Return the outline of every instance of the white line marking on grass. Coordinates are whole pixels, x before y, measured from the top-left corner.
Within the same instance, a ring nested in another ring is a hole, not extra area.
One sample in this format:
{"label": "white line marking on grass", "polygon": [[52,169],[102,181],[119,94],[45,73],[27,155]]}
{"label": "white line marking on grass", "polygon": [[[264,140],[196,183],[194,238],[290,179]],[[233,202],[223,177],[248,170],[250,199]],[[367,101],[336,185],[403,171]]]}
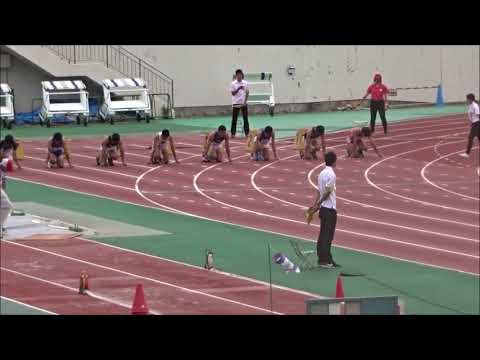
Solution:
{"label": "white line marking on grass", "polygon": [[[26,307],[42,312],[52,315],[58,315],[58,314],[48,310],[31,305],[27,304],[11,298],[1,295],[0,298],[1,298],[19,305]],[[0,268],[1,269],[8,271],[6,268]]]}

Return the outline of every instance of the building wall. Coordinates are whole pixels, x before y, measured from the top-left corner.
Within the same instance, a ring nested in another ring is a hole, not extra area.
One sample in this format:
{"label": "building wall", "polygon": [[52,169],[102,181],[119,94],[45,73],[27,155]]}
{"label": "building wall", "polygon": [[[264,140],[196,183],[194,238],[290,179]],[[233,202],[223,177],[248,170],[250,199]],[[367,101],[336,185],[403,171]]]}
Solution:
{"label": "building wall", "polygon": [[[228,87],[235,69],[240,67],[246,71],[273,71],[276,100],[277,104],[298,104],[299,109],[311,108],[300,104],[348,100],[360,98],[371,81],[374,72],[381,71],[387,85],[393,87],[434,86],[442,81],[445,102],[463,101],[466,93],[473,92],[479,96],[479,46],[253,46],[126,46],[126,48],[154,65],[174,79],[176,108],[210,107],[213,114],[220,105],[227,111],[230,100]],[[0,81],[9,83],[16,93],[15,102],[17,112],[31,111],[31,99],[41,97],[40,81],[53,79],[49,74],[28,62],[11,55],[9,69],[1,68]],[[399,96],[391,100],[428,101],[435,101],[436,90],[399,92]],[[100,95],[100,88],[86,82],[92,95]],[[288,76],[286,71],[287,65],[293,65],[296,69],[294,76]],[[1,52],[6,53],[3,46]]]}
{"label": "building wall", "polygon": [[[8,83],[10,87],[14,90],[15,98],[14,97],[16,113],[32,111],[32,98],[42,99],[41,81],[47,81],[69,79],[80,79],[85,83],[90,97],[103,97],[102,89],[99,84],[87,77],[79,76],[56,77],[43,70],[38,66],[33,65],[30,61],[21,58],[10,52],[6,48],[2,47],[0,51],[2,55],[8,54],[10,59],[10,66],[6,67],[6,64],[1,64],[0,69],[0,82],[4,83]],[[41,106],[42,101],[39,100],[34,103],[35,110]]]}
{"label": "building wall", "polygon": [[[0,72],[0,79],[2,83],[8,83],[10,87],[14,90],[15,112],[30,112],[32,107],[32,98],[42,98],[41,81],[47,80],[49,76],[41,70],[37,69],[31,65],[21,61],[16,57],[10,54],[10,66],[7,68],[1,67]],[[36,102],[34,106],[39,107],[42,102]],[[2,51],[1,54],[7,54],[6,52]]]}
{"label": "building wall", "polygon": [[[463,101],[466,93],[471,92],[479,93],[479,46],[473,46],[218,46],[124,46],[130,51],[154,65],[175,80],[175,107],[215,106],[228,105],[230,101],[228,86],[234,70],[241,67],[245,72],[273,71],[276,103],[302,103],[347,100],[361,97],[376,71],[380,71],[383,75],[385,83],[391,87],[435,86],[442,81],[445,102]],[[396,100],[434,102],[437,90],[400,92]],[[288,76],[286,71],[287,65],[293,65],[296,69],[295,76]]]}

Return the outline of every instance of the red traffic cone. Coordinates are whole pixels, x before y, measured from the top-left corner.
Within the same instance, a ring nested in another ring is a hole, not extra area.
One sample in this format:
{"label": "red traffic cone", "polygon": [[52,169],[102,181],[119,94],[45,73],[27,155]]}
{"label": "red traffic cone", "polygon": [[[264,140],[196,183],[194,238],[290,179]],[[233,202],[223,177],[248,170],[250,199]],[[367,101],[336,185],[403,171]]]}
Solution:
{"label": "red traffic cone", "polygon": [[148,315],[149,312],[148,307],[146,303],[142,284],[138,284],[136,288],[134,299],[131,311],[132,315]]}
{"label": "red traffic cone", "polygon": [[336,293],[335,297],[338,298],[343,298],[345,297],[344,293],[343,284],[341,277],[340,276],[337,278],[336,287]]}

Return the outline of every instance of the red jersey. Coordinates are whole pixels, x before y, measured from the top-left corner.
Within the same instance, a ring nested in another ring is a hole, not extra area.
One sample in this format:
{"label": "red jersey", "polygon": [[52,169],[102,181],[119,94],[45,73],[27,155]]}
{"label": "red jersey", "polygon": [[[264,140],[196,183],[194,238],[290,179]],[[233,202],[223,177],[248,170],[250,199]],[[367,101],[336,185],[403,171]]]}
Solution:
{"label": "red jersey", "polygon": [[384,95],[388,93],[388,89],[385,85],[381,84],[373,84],[368,87],[367,92],[367,93],[371,94],[371,98],[376,101],[384,99]]}

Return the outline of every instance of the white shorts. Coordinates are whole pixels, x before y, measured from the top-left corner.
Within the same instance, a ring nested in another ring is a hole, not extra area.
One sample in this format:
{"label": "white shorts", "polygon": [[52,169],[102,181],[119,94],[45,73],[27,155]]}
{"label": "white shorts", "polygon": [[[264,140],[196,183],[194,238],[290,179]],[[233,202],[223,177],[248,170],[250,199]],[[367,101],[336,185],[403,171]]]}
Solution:
{"label": "white shorts", "polygon": [[216,143],[212,142],[212,146],[213,150],[217,151],[217,150],[221,149],[221,143]]}
{"label": "white shorts", "polygon": [[0,208],[5,209],[9,209],[13,208],[13,206],[6,192],[2,189],[0,189],[1,193],[0,202]]}

